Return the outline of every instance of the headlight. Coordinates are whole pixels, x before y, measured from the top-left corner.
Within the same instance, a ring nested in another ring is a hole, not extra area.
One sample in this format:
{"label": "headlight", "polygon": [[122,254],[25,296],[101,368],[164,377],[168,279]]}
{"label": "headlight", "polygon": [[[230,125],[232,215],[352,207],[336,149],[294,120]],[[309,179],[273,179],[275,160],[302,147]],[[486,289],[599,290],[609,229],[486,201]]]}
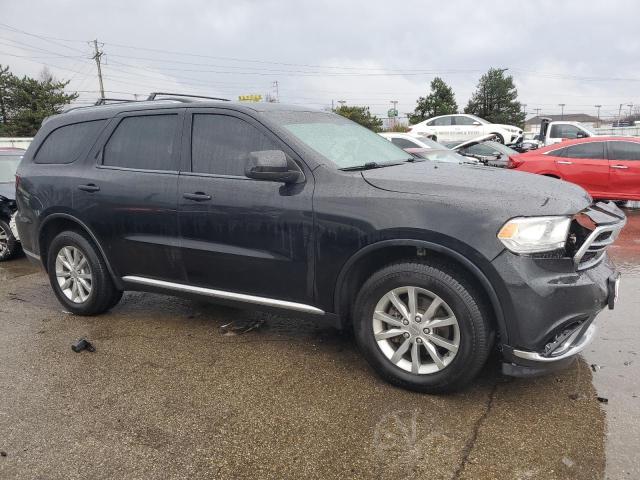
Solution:
{"label": "headlight", "polygon": [[548,216],[544,217],[520,217],[509,220],[500,230],[497,236],[510,251],[521,254],[546,252],[564,248],[570,226],[571,219],[569,217]]}

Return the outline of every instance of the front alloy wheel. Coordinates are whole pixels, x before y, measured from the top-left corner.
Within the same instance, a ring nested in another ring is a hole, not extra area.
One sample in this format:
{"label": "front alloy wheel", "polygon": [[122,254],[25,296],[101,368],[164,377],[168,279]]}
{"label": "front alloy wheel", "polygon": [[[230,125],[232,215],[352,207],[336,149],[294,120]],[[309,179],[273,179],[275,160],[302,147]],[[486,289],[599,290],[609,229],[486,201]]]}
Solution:
{"label": "front alloy wheel", "polygon": [[490,351],[494,336],[490,321],[490,314],[483,295],[467,272],[434,259],[433,263],[405,261],[389,265],[372,274],[362,286],[354,303],[352,316],[355,338],[364,356],[376,372],[389,382],[402,387],[424,392],[439,393],[460,389],[475,377],[486,361]]}
{"label": "front alloy wheel", "polygon": [[451,308],[441,297],[426,289],[413,286],[406,286],[391,290],[378,301],[372,318],[374,335],[379,348],[389,360],[403,370],[416,374],[430,374],[444,369],[454,360],[460,345],[460,330],[457,319]]}

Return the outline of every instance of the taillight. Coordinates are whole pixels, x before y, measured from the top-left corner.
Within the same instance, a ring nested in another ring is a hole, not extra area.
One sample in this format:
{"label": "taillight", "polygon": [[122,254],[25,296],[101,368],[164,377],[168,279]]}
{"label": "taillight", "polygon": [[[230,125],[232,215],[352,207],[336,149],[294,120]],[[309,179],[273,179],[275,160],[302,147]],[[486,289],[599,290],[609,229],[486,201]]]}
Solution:
{"label": "taillight", "polygon": [[524,163],[524,161],[513,157],[509,157],[506,167],[511,169],[516,168],[517,168]]}

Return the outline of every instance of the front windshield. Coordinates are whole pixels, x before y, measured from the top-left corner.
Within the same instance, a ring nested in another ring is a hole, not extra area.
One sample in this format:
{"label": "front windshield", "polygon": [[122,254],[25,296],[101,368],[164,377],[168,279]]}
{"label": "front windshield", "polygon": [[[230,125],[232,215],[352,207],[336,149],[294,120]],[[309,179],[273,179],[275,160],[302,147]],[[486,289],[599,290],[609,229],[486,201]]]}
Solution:
{"label": "front windshield", "polygon": [[374,163],[379,166],[404,162],[412,158],[410,155],[384,138],[365,128],[349,120],[334,114],[319,112],[279,112],[275,115],[271,115],[272,119],[276,120],[290,133],[303,143],[320,154],[340,169],[358,167]]}
{"label": "front windshield", "polygon": [[483,144],[488,146],[495,151],[496,151],[503,154],[510,155],[515,155],[519,153],[515,150],[505,145],[498,142],[490,141],[484,142],[485,143]]}
{"label": "front windshield", "polygon": [[577,125],[588,133],[592,136],[597,136],[597,133],[589,127],[582,123],[578,122],[577,121]]}
{"label": "front windshield", "polygon": [[15,180],[15,174],[19,163],[22,157],[21,155],[2,155],[0,158],[0,183],[13,183]]}

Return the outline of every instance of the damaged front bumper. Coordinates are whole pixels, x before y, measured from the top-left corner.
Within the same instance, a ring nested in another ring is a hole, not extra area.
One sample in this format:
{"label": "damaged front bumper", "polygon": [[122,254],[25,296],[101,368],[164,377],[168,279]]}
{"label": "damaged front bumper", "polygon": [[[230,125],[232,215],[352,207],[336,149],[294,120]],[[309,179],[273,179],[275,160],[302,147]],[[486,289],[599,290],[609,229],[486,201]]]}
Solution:
{"label": "damaged front bumper", "polygon": [[503,373],[514,376],[535,376],[566,367],[586,348],[595,336],[596,328],[594,321],[599,312],[606,307],[613,309],[617,300],[620,281],[620,275],[606,253],[606,249],[616,238],[626,221],[623,213],[611,204],[597,203],[579,215],[588,215],[592,222],[586,229],[576,231],[577,240],[572,250],[559,257],[539,258],[518,256],[505,252],[492,262],[506,281],[506,296],[513,320],[508,324],[509,342],[502,345]]}

